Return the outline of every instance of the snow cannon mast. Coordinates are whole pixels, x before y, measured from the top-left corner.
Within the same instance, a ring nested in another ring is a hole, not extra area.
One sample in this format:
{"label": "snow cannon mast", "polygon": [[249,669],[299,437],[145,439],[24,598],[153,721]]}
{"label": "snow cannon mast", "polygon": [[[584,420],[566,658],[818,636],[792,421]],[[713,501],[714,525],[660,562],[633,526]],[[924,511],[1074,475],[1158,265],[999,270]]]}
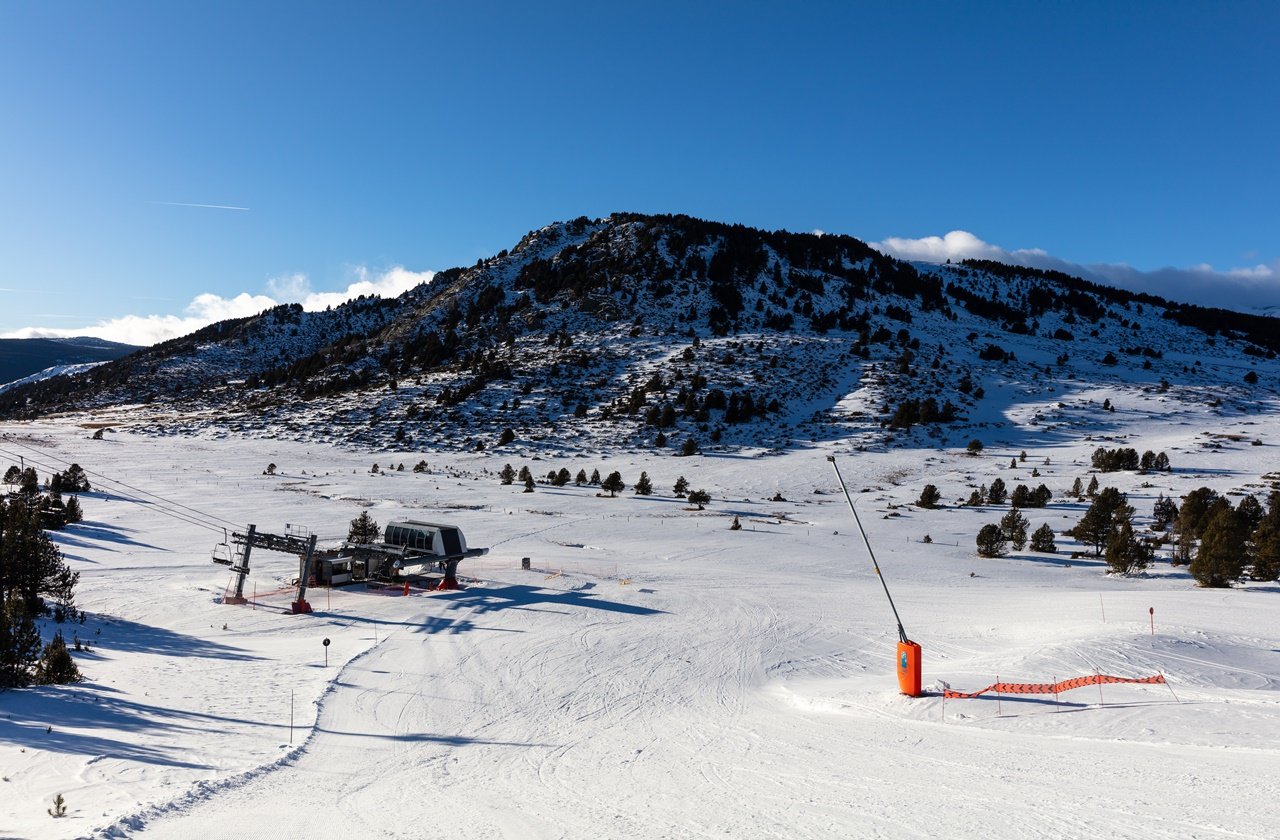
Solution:
{"label": "snow cannon mast", "polygon": [[842,491],[853,515],[856,524],[864,540],[876,574],[882,585],[896,622],[899,639],[895,658],[899,685],[902,693],[911,697],[919,697],[922,693],[921,667],[922,653],[921,646],[908,638],[876,559],[865,530],[862,526],[852,499],[843,480],[834,456],[827,456],[827,460],[832,464]]}

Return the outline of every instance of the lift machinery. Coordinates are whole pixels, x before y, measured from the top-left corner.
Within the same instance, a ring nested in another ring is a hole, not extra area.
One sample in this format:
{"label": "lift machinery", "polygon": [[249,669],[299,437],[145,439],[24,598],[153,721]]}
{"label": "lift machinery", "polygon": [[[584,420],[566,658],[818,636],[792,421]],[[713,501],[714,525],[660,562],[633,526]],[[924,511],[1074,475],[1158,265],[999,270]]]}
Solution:
{"label": "lift machinery", "polygon": [[294,614],[307,613],[313,611],[305,597],[308,582],[311,576],[317,540],[317,536],[286,524],[286,535],[257,532],[256,525],[250,524],[246,533],[232,533],[231,538],[236,547],[235,554],[227,559],[228,552],[218,552],[228,547],[223,542],[214,550],[213,561],[225,565],[230,565],[230,570],[236,574],[234,593],[223,600],[228,604],[245,604],[247,600],[244,595],[244,584],[250,569],[250,555],[253,548],[282,552],[304,557],[303,572],[299,577],[297,595],[290,608]]}

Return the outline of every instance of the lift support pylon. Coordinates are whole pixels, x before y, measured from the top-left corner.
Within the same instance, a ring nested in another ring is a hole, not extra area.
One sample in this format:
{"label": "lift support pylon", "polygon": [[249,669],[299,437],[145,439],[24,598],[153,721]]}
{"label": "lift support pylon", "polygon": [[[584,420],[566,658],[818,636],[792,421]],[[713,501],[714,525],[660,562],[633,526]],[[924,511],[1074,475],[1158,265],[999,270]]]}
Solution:
{"label": "lift support pylon", "polygon": [[281,535],[257,532],[255,524],[249,524],[246,534],[232,533],[232,539],[240,549],[237,562],[230,568],[237,576],[234,594],[224,599],[226,604],[243,604],[247,602],[243,594],[245,580],[250,570],[249,562],[252,547],[305,556],[303,572],[299,579],[297,596],[291,607],[293,613],[311,613],[311,607],[305,599],[307,584],[311,574],[317,539],[315,534],[304,536],[296,534]]}

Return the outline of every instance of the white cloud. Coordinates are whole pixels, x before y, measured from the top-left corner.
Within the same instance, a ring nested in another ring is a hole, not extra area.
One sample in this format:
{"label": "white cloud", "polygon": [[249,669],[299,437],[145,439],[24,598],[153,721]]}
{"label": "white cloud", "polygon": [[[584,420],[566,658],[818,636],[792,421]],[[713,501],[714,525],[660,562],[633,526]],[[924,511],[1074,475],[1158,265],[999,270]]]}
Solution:
{"label": "white cloud", "polygon": [[883,253],[902,259],[938,263],[974,258],[1057,271],[1133,291],[1149,293],[1175,301],[1246,311],[1280,311],[1280,260],[1271,263],[1220,271],[1205,263],[1185,268],[1164,267],[1152,270],[1140,270],[1124,264],[1079,264],[1052,255],[1041,249],[1009,250],[985,241],[966,231],[952,231],[941,237],[933,236],[914,239],[893,237],[869,244]]}
{"label": "white cloud", "polygon": [[91,326],[71,328],[28,327],[2,334],[4,338],[68,337],[88,336],[135,345],[150,345],[187,334],[217,321],[253,315],[284,302],[300,302],[305,310],[318,311],[361,296],[395,297],[420,284],[430,282],[434,275],[433,271],[415,272],[398,266],[375,276],[363,267],[355,269],[357,279],[344,290],[336,292],[316,292],[311,289],[308,278],[302,274],[286,275],[268,280],[269,295],[251,295],[244,292],[228,299],[212,293],[198,294],[185,309],[183,315],[130,315],[103,321]]}
{"label": "white cloud", "polygon": [[268,290],[281,301],[301,303],[305,310],[318,311],[330,306],[335,306],[362,295],[386,298],[396,297],[408,290],[424,283],[429,283],[434,276],[434,271],[414,272],[398,266],[378,275],[373,275],[364,267],[355,268],[357,279],[340,292],[316,292],[311,289],[308,278],[302,274],[293,274],[271,279],[268,283]]}

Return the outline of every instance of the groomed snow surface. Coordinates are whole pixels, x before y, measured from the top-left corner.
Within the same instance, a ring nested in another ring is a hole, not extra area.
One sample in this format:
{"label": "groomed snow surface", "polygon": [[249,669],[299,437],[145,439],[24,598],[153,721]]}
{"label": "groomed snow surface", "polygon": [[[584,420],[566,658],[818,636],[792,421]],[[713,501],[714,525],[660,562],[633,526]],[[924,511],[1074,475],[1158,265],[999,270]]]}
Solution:
{"label": "groomed snow surface", "polygon": [[[80,577],[85,624],[62,626],[92,648],[77,655],[84,683],[0,693],[0,836],[30,838],[726,838],[1203,838],[1274,837],[1280,820],[1280,592],[1275,583],[1202,591],[1182,569],[1159,561],[1144,578],[1114,578],[1063,535],[1056,556],[1022,551],[998,560],[977,558],[973,535],[1008,509],[957,507],[979,483],[1048,484],[1056,499],[1027,518],[1061,531],[1077,522],[1085,506],[1063,498],[1098,444],[1169,452],[1173,475],[1103,474],[1101,482],[1128,492],[1145,525],[1157,492],[1176,497],[1200,485],[1265,494],[1280,432],[1273,414],[1251,418],[1247,428],[1144,421],[1113,439],[1012,447],[990,438],[980,458],[952,448],[870,454],[820,447],[767,457],[597,453],[533,461],[533,453],[356,452],[295,443],[147,437],[116,429],[97,442],[77,420],[3,426],[0,449],[23,453],[43,476],[68,461],[164,498],[134,503],[135,490],[91,476],[96,490],[81,498],[86,521],[53,535]],[[247,588],[257,607],[221,604],[230,574],[209,557],[221,534],[171,514],[211,515],[271,533],[305,525],[333,544],[365,508],[383,525],[400,518],[453,521],[489,556],[462,566],[466,591],[401,595],[353,587],[309,592],[313,616],[286,615],[297,558],[255,550]],[[923,646],[926,696],[911,700],[896,689],[893,618],[828,462],[836,453],[909,635]],[[1042,682],[1095,673],[1168,676],[1168,685],[1111,685],[1063,694],[942,701],[941,682],[971,692],[997,680]],[[506,462],[542,477],[551,469],[619,471],[629,486],[617,499],[597,496],[597,488],[501,486],[494,475]],[[704,512],[671,495],[678,474],[714,496]],[[929,512],[912,506],[926,482],[939,486],[946,507]],[[637,498],[629,488],[644,469],[657,493]],[[60,792],[69,810],[60,820],[45,813]],[[1244,433],[1206,446],[1205,430]]]}

